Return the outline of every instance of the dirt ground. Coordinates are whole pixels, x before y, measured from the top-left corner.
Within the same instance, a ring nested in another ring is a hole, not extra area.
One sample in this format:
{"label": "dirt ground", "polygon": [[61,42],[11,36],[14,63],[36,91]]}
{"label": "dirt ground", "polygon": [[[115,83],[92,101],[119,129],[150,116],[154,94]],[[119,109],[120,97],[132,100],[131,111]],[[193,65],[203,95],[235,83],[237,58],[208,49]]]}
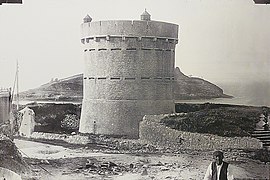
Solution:
{"label": "dirt ground", "polygon": [[[178,153],[157,153],[153,154],[139,153],[134,154],[126,153],[103,153],[102,151],[85,147],[72,146],[68,147],[24,140],[14,139],[15,143],[21,152],[26,161],[32,169],[32,175],[23,175],[22,178],[25,179],[59,180],[63,179],[68,180],[100,179],[131,180],[160,180],[201,179],[202,180],[207,167],[212,159],[211,152],[196,152],[190,151]],[[239,156],[240,157],[227,157],[224,158],[233,166],[235,179],[269,179],[269,168],[270,166],[259,161]]]}

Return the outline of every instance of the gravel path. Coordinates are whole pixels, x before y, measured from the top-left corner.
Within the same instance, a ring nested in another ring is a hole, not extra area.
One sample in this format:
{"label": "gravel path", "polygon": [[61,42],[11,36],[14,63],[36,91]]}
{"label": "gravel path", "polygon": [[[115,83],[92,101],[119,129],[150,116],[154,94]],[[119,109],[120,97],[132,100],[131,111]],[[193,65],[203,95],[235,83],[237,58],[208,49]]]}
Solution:
{"label": "gravel path", "polygon": [[[171,179],[175,180],[198,179],[202,179],[207,167],[211,160],[211,152],[174,154],[170,153],[154,154],[115,154],[96,152],[88,148],[69,148],[61,146],[15,139],[16,146],[24,153],[23,155],[28,163],[34,169],[33,177],[37,179],[51,179],[49,180],[68,179],[103,179],[130,180],[134,179],[151,180],[155,179],[156,180],[162,179],[166,180]],[[241,179],[269,179],[269,170],[268,165],[246,158],[236,158],[238,159],[230,162],[234,169],[235,177]],[[114,164],[110,168],[108,164]],[[28,177],[23,177],[27,179]]]}

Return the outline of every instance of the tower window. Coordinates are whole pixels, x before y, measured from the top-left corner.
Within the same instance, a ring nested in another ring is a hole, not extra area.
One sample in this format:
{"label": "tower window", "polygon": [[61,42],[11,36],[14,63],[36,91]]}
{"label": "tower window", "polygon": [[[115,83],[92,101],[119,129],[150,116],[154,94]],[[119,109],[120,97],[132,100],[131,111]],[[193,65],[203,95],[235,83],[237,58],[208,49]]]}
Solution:
{"label": "tower window", "polygon": [[100,79],[106,79],[106,77],[99,77],[98,79],[102,80]]}
{"label": "tower window", "polygon": [[112,48],[111,51],[117,50],[121,50],[121,48]]}
{"label": "tower window", "polygon": [[151,48],[141,48],[141,50],[151,50]]}
{"label": "tower window", "polygon": [[136,50],[136,48],[128,48],[125,50]]}
{"label": "tower window", "polygon": [[150,79],[150,77],[141,77],[141,79]]}
{"label": "tower window", "polygon": [[133,77],[126,77],[125,80],[135,80],[135,78]]}
{"label": "tower window", "polygon": [[120,80],[120,77],[112,77],[109,79],[114,80]]}

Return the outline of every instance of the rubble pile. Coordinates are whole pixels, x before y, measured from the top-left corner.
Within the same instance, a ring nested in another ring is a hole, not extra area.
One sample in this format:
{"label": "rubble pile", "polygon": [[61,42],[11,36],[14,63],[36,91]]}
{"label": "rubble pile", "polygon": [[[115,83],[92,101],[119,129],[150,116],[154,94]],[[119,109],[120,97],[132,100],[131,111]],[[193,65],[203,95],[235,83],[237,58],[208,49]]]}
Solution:
{"label": "rubble pile", "polygon": [[86,166],[81,166],[75,171],[86,171],[93,174],[104,175],[120,175],[124,172],[126,172],[130,170],[130,169],[125,166],[126,165],[118,164],[114,163],[109,161],[109,162],[104,161],[102,162],[95,161],[93,160],[88,160],[90,159],[86,160],[89,161],[84,165]]}
{"label": "rubble pile", "polygon": [[92,160],[87,159],[87,163],[84,164],[86,165],[80,166],[73,171],[78,173],[82,172],[87,173],[89,173],[106,177],[118,175],[119,176],[123,175],[124,173],[128,173],[141,174],[142,176],[147,175],[148,175],[151,170],[151,174],[156,174],[159,172],[163,171],[167,171],[181,167],[181,165],[177,163],[157,162],[151,162],[151,160],[134,160],[136,161],[129,163],[131,164],[123,163],[117,163],[119,164],[109,161],[98,161],[95,159],[90,159]]}
{"label": "rubble pile", "polygon": [[133,140],[129,139],[115,138],[109,137],[102,135],[90,135],[89,138],[91,143],[87,144],[90,145],[96,145],[102,149],[105,149],[113,151],[113,153],[155,153],[159,151],[159,149],[155,146],[148,144],[146,144],[139,141],[141,140]]}

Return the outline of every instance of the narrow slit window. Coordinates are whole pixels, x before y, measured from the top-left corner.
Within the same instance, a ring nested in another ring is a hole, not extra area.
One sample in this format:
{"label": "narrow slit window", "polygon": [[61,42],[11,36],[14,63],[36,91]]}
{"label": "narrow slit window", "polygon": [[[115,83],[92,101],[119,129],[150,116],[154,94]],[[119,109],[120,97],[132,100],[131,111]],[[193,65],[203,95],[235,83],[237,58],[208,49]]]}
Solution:
{"label": "narrow slit window", "polygon": [[125,80],[135,80],[135,77],[126,77]]}
{"label": "narrow slit window", "polygon": [[141,79],[150,79],[150,77],[141,77]]}
{"label": "narrow slit window", "polygon": [[153,50],[150,48],[141,48],[141,50]]}
{"label": "narrow slit window", "polygon": [[120,48],[112,48],[111,51],[120,50],[122,49]]}
{"label": "narrow slit window", "polygon": [[106,77],[100,77],[97,79],[102,80],[106,79]]}
{"label": "narrow slit window", "polygon": [[112,77],[109,79],[114,80],[120,80],[120,77]]}
{"label": "narrow slit window", "polygon": [[128,48],[125,50],[136,50],[136,48]]}

